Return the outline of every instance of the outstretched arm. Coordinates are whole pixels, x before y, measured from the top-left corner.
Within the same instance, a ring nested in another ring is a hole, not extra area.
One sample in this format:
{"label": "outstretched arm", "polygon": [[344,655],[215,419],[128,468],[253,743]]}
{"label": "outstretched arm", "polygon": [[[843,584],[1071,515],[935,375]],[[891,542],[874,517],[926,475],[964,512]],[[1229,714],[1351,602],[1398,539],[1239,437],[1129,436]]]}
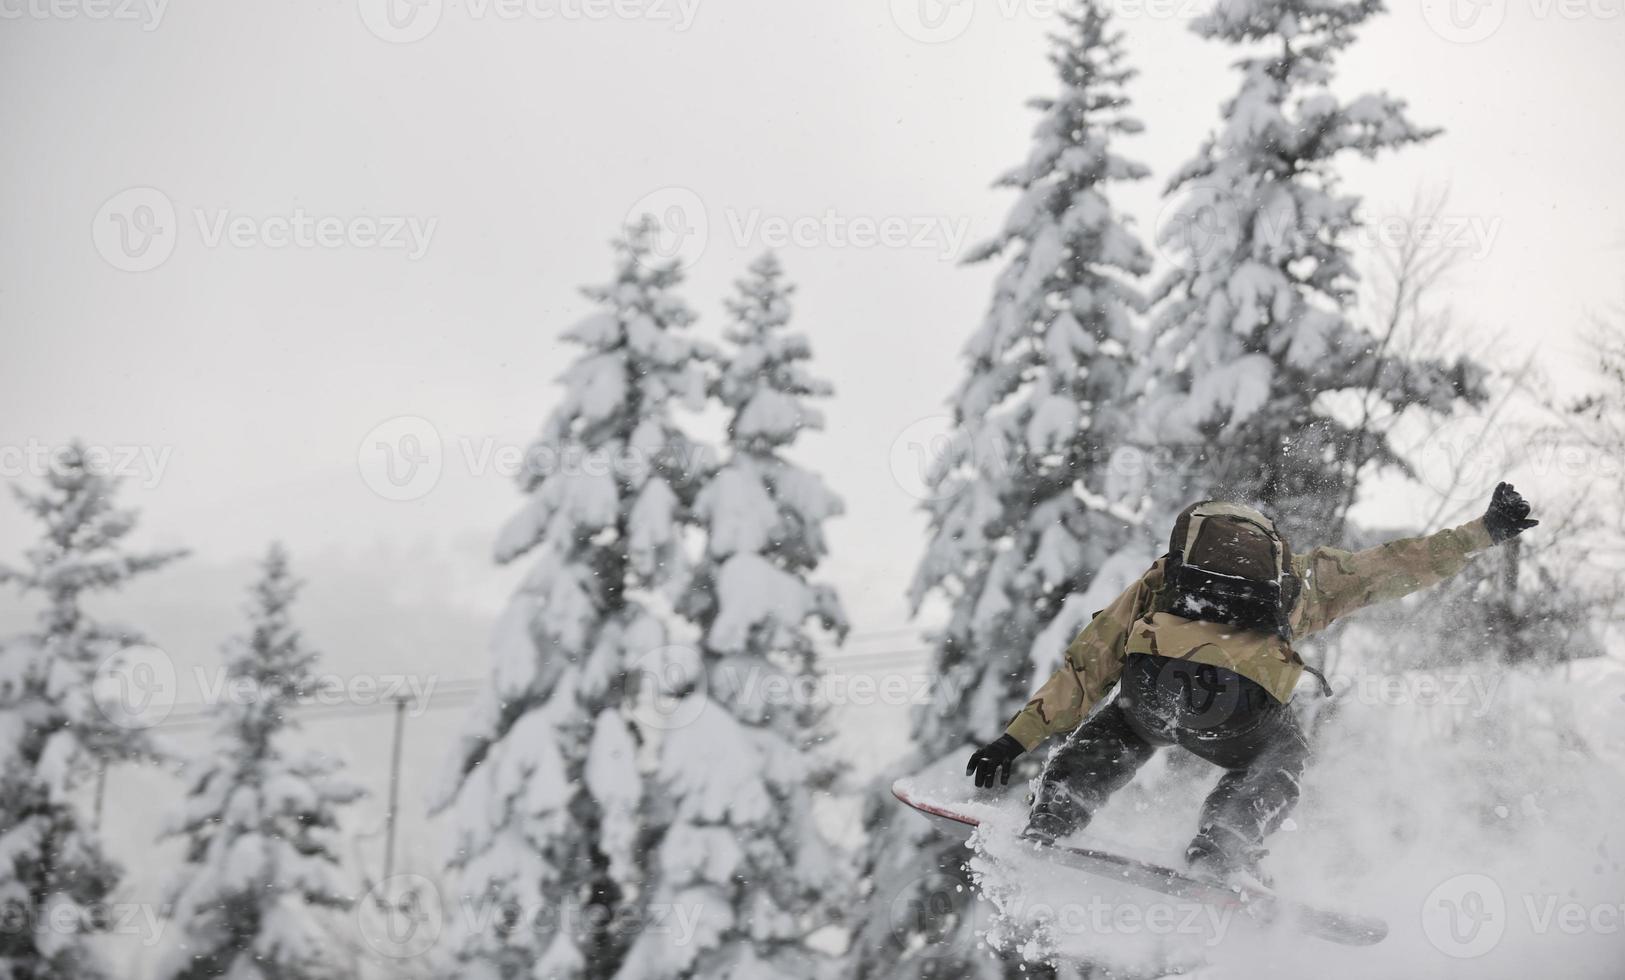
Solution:
{"label": "outstretched arm", "polygon": [[1397,540],[1357,553],[1323,546],[1294,559],[1295,570],[1301,581],[1301,592],[1290,616],[1294,633],[1301,636],[1323,630],[1337,619],[1367,605],[1399,598],[1442,581],[1460,572],[1475,553],[1502,542],[1539,523],[1528,518],[1529,506],[1509,483],[1499,484],[1485,517],[1431,535]]}

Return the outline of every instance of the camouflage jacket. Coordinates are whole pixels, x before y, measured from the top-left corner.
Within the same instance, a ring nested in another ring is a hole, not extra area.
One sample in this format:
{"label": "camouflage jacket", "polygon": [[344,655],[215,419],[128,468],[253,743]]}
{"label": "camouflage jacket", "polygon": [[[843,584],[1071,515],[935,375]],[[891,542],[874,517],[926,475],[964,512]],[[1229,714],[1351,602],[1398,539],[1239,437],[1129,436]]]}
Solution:
{"label": "camouflage jacket", "polygon": [[[1146,653],[1228,668],[1259,683],[1282,703],[1289,699],[1306,666],[1287,640],[1272,632],[1242,629],[1153,611],[1155,593],[1162,586],[1163,561],[1159,559],[1143,577],[1095,616],[1066,649],[1065,661],[1007,726],[1006,732],[1030,751],[1050,735],[1072,730],[1118,679],[1127,653]],[[1397,540],[1358,553],[1322,546],[1291,560],[1302,587],[1288,617],[1294,638],[1308,636],[1329,626],[1333,621],[1364,606],[1404,596],[1447,579],[1464,568],[1472,554],[1492,544],[1482,519],[1427,536]]]}

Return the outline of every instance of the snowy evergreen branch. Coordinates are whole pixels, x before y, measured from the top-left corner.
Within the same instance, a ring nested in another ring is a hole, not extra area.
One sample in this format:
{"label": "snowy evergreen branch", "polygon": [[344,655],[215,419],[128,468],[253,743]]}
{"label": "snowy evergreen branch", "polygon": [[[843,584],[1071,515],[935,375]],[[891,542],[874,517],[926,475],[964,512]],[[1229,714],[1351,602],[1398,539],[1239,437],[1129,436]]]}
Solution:
{"label": "snowy evergreen branch", "polygon": [[28,980],[91,980],[104,974],[86,938],[110,927],[104,904],[118,882],[121,870],[108,858],[73,793],[88,777],[115,761],[153,757],[155,750],[141,727],[123,724],[119,706],[96,701],[97,675],[140,637],[133,629],[108,625],[92,617],[84,601],[184,556],[180,550],[129,552],[124,539],[134,529],[136,513],[114,506],[118,483],[89,466],[84,448],[76,442],[58,454],[39,492],[13,487],[17,497],[44,528],[41,538],[26,551],[23,564],[0,567],[0,581],[44,600],[35,630],[0,642],[0,905],[10,926],[0,932],[0,977]]}
{"label": "snowy evergreen branch", "polygon": [[463,976],[480,978],[524,975],[603,980],[619,972],[633,938],[624,924],[636,914],[660,827],[637,753],[647,739],[635,715],[637,680],[693,667],[673,650],[667,611],[690,578],[682,527],[711,463],[673,420],[677,405],[699,408],[706,392],[702,367],[712,356],[710,348],[684,335],[694,316],[673,292],[683,279],[678,264],[656,259],[653,221],[645,218],[617,240],[614,279],[584,292],[599,307],[565,334],[582,352],[560,379],[563,395],[525,458],[533,462],[518,481],[526,502],[502,529],[495,548],[498,562],[529,560],[530,568],[494,632],[491,683],[472,711],[437,805],[451,813],[454,864],[462,883],[461,905],[487,913],[454,937]]}
{"label": "snowy evergreen branch", "polygon": [[784,456],[803,431],[822,427],[822,414],[805,400],[830,394],[830,386],[807,372],[811,349],[806,337],[787,332],[792,291],[771,253],[753,263],[729,306],[733,321],[715,392],[729,415],[727,457],[698,495],[694,513],[704,531],[705,554],[682,609],[702,631],[701,678],[672,710],[673,724],[660,743],[658,773],[669,816],[654,863],[653,901],[698,912],[701,928],[686,944],[650,932],[639,937],[618,980],[704,977],[813,976],[833,965],[808,946],[808,937],[838,919],[850,887],[843,860],[819,830],[814,813],[815,792],[831,783],[834,771],[823,745],[828,734],[820,699],[766,698],[763,692],[816,690],[818,670],[813,624],[839,641],[848,626],[834,589],[808,580],[827,553],[822,525],[843,507],[817,476]]}
{"label": "snowy evergreen branch", "polygon": [[216,737],[178,812],[164,833],[186,842],[185,860],[171,884],[168,897],[182,936],[160,974],[178,980],[228,977],[237,980],[314,980],[355,976],[356,967],[338,941],[338,913],[350,909],[354,891],[342,873],[337,850],[341,808],[362,796],[360,788],[339,777],[340,763],[320,753],[289,747],[294,702],[317,692],[319,654],[308,646],[293,623],[290,608],[301,586],[292,576],[286,550],[273,544],[261,565],[261,576],[250,589],[249,632],[226,646],[225,670],[232,694],[218,706]]}
{"label": "snowy evergreen branch", "polygon": [[[910,590],[915,607],[935,593],[950,603],[950,620],[935,645],[932,669],[941,698],[915,712],[912,736],[919,765],[998,732],[1026,699],[1035,675],[1048,674],[1086,618],[1142,572],[1152,555],[1142,533],[1122,516],[1140,510],[1144,486],[1113,473],[1112,456],[1142,429],[1139,360],[1144,343],[1136,321],[1145,304],[1136,282],[1151,270],[1151,256],[1109,198],[1114,183],[1147,177],[1147,168],[1116,153],[1115,141],[1142,128],[1129,113],[1124,85],[1133,77],[1104,4],[1089,2],[1062,11],[1050,58],[1060,81],[1058,95],[1031,103],[1041,113],[1027,159],[997,181],[1019,195],[998,235],[969,254],[972,260],[1004,259],[987,315],[964,349],[968,371],[951,397],[955,430],[948,449],[930,474],[930,539]],[[870,837],[864,868],[876,904],[953,908],[936,936],[918,925],[900,937],[889,914],[870,914],[860,928],[855,954],[862,977],[1014,976],[1018,966],[978,952],[969,889],[942,890],[931,869],[958,874],[957,848],[899,818],[885,785],[878,785],[864,813]]]}
{"label": "snowy evergreen branch", "polygon": [[1430,139],[1437,131],[1410,123],[1400,100],[1376,93],[1341,101],[1329,91],[1332,59],[1353,41],[1354,30],[1384,8],[1378,0],[1225,0],[1192,25],[1205,38],[1260,47],[1240,60],[1241,90],[1223,106],[1224,123],[1169,183],[1169,193],[1181,195],[1175,218],[1160,239],[1181,264],[1157,286],[1154,329],[1162,389],[1156,439],[1195,447],[1183,461],[1192,474],[1185,496],[1219,495],[1259,503],[1276,515],[1291,540],[1323,540],[1367,458],[1404,465],[1380,435],[1341,420],[1324,405],[1323,396],[1364,386],[1397,412],[1413,405],[1441,413],[1460,400],[1481,399],[1482,374],[1469,365],[1415,364],[1387,351],[1350,316],[1356,273],[1347,240],[1356,223],[1357,197],[1341,192],[1334,163],[1348,152],[1367,157]]}

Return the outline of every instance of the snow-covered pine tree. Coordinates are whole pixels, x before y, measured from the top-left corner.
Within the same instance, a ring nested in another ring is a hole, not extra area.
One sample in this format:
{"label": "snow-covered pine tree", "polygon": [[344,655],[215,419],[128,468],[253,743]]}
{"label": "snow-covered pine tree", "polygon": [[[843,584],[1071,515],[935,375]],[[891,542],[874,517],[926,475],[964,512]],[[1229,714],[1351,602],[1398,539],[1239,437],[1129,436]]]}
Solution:
{"label": "snow-covered pine tree", "polygon": [[654,862],[653,901],[699,914],[697,935],[677,943],[669,933],[644,932],[617,980],[671,980],[696,977],[814,977],[832,965],[807,947],[807,936],[838,918],[849,893],[845,861],[821,834],[814,818],[814,792],[829,785],[834,774],[820,744],[826,736],[822,699],[804,695],[819,688],[814,623],[838,640],[848,627],[834,589],[808,580],[828,551],[822,525],[844,508],[819,477],[784,456],[803,430],[822,427],[822,414],[805,400],[830,394],[830,386],[807,372],[810,347],[804,335],[787,332],[792,289],[771,253],[753,263],[728,306],[734,321],[716,395],[730,415],[727,459],[698,494],[694,512],[706,530],[706,551],[682,610],[704,631],[700,662],[692,685],[669,692],[684,698],[669,709],[672,724],[661,740],[657,771],[668,820]]}
{"label": "snow-covered pine tree", "polygon": [[293,621],[290,608],[302,584],[291,575],[287,551],[272,544],[250,591],[249,632],[226,643],[223,692],[210,748],[164,837],[184,840],[185,855],[167,894],[181,935],[160,975],[173,980],[315,980],[354,977],[356,969],[338,940],[338,913],[356,901],[337,854],[340,808],[362,796],[361,788],[341,778],[339,761],[316,751],[293,749],[288,740],[298,726],[291,713],[298,700],[318,693],[317,652],[309,647]]}
{"label": "snow-covered pine tree", "polygon": [[1385,8],[1378,0],[1222,0],[1192,25],[1201,36],[1256,49],[1238,62],[1242,87],[1223,107],[1223,124],[1169,182],[1168,193],[1183,195],[1159,239],[1179,264],[1155,290],[1156,371],[1171,382],[1152,412],[1163,445],[1178,445],[1189,477],[1178,481],[1181,499],[1219,496],[1251,502],[1269,510],[1296,545],[1322,543],[1358,474],[1348,463],[1358,443],[1362,464],[1406,466],[1382,435],[1363,437],[1333,410],[1336,394],[1370,391],[1397,413],[1413,405],[1444,411],[1462,397],[1479,397],[1477,372],[1463,364],[1450,365],[1398,357],[1348,317],[1356,275],[1347,239],[1357,223],[1358,197],[1341,191],[1333,163],[1350,153],[1368,157],[1428,139],[1435,133],[1408,121],[1401,100],[1369,93],[1346,101],[1331,94],[1332,61],[1353,40],[1355,29]]}
{"label": "snow-covered pine tree", "polygon": [[[1089,2],[1064,9],[1050,56],[1060,78],[1060,95],[1032,102],[1042,115],[1027,160],[997,182],[1021,193],[1000,234],[968,256],[973,261],[1005,256],[988,314],[965,348],[969,371],[951,398],[956,435],[931,476],[930,541],[911,590],[916,608],[929,593],[945,597],[952,612],[931,659],[937,696],[913,718],[914,768],[996,736],[1029,695],[1037,673],[1053,671],[1071,638],[1091,614],[1142,572],[1150,556],[1131,527],[1140,504],[1138,490],[1111,478],[1109,462],[1130,428],[1132,366],[1139,343],[1134,320],[1144,301],[1134,284],[1152,265],[1144,246],[1107,197],[1114,182],[1144,178],[1147,170],[1115,152],[1116,139],[1140,131],[1123,87],[1133,75],[1103,3]],[[970,889],[954,886],[964,850],[899,811],[884,785],[877,785],[864,816],[870,838],[864,862],[871,903],[855,947],[858,974],[867,977],[982,977],[1014,975],[1020,968],[977,949]],[[896,908],[930,910],[929,916],[892,915]]]}
{"label": "snow-covered pine tree", "polygon": [[613,281],[584,291],[600,307],[564,335],[585,350],[561,376],[564,394],[529,450],[519,483],[527,502],[500,532],[495,557],[500,564],[528,558],[532,565],[494,631],[491,683],[472,712],[438,806],[450,809],[461,894],[456,921],[477,926],[456,939],[462,975],[473,978],[549,977],[606,980],[619,969],[631,939],[624,916],[636,913],[653,831],[639,811],[646,792],[637,759],[640,741],[627,682],[639,660],[667,646],[666,610],[688,579],[681,525],[709,463],[673,420],[674,404],[703,405],[708,348],[684,335],[694,316],[673,292],[683,279],[678,264],[656,258],[654,222],[645,218],[614,244],[618,255]]}
{"label": "snow-covered pine tree", "polygon": [[40,596],[44,603],[36,630],[0,643],[0,910],[9,925],[0,932],[0,976],[22,980],[90,980],[103,975],[85,939],[112,924],[102,906],[121,872],[105,854],[74,792],[99,766],[152,754],[151,744],[141,729],[117,725],[92,697],[97,671],[120,650],[142,640],[134,631],[97,621],[83,606],[88,595],[117,589],[131,578],[159,568],[185,554],[180,551],[130,551],[124,540],[135,526],[135,512],[115,507],[116,481],[97,471],[77,442],[54,456],[42,491],[13,488],[22,505],[42,523],[44,533],[18,566],[0,565],[0,582]]}

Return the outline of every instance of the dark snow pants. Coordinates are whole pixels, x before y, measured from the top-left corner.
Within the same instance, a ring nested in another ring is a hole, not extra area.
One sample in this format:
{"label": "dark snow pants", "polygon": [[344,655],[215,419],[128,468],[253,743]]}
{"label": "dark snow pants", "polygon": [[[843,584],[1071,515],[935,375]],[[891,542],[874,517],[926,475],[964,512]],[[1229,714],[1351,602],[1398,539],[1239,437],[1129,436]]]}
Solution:
{"label": "dark snow pants", "polygon": [[1114,791],[1122,788],[1159,747],[1177,744],[1227,771],[1204,802],[1193,847],[1217,851],[1230,866],[1256,865],[1264,839],[1278,828],[1299,798],[1299,779],[1308,755],[1308,745],[1292,711],[1255,682],[1224,668],[1137,653],[1126,658],[1117,698],[1094,713],[1072,733],[1048,763],[1034,804],[1031,826],[1048,838],[1059,837],[1083,828]]}

